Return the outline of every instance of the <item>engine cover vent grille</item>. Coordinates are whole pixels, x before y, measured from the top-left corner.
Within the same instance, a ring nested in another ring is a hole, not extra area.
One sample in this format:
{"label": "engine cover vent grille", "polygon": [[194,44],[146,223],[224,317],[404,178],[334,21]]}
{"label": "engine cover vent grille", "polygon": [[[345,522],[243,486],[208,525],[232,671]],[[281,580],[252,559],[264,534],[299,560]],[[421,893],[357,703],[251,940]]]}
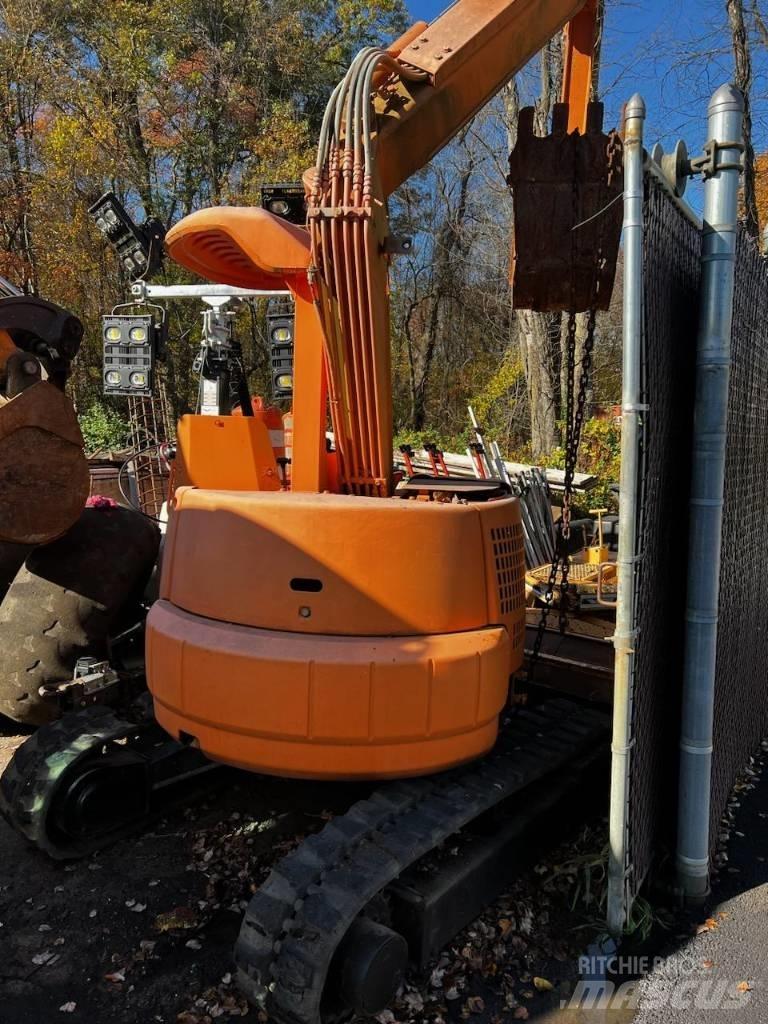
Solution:
{"label": "engine cover vent grille", "polygon": [[525,605],[525,585],[524,581],[525,567],[522,525],[513,523],[491,529],[499,602],[499,610],[502,615],[508,615]]}

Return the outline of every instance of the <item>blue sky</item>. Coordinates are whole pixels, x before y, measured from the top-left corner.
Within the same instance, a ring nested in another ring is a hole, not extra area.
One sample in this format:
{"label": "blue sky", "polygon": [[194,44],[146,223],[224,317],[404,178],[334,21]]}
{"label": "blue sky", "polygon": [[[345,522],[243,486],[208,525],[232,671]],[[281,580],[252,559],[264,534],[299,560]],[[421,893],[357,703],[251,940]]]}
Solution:
{"label": "blue sky", "polygon": [[[601,81],[607,108],[607,123],[616,123],[623,102],[637,90],[644,96],[648,109],[646,140],[651,144],[658,140],[669,151],[677,138],[684,137],[691,150],[699,150],[705,139],[706,100],[717,87],[732,76],[732,66],[725,20],[725,1],[718,0],[608,0]],[[763,51],[755,50],[755,87],[753,97],[756,145],[765,149],[768,131],[764,116],[767,110]],[[409,8],[414,18],[433,20],[447,4],[445,0],[410,0]]]}

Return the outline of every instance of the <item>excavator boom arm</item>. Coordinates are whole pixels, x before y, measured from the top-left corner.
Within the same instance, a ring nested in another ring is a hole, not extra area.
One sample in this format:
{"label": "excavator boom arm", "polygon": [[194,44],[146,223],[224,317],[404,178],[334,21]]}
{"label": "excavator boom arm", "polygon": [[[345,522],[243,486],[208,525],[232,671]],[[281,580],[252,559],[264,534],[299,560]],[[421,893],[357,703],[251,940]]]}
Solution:
{"label": "excavator boom arm", "polygon": [[426,77],[413,83],[403,79],[380,88],[375,100],[380,132],[377,145],[377,167],[384,195],[388,195],[424,165],[564,26],[570,22],[567,34],[563,98],[571,107],[569,130],[584,129],[592,75],[592,54],[595,36],[596,0],[479,0],[460,0],[415,36],[412,30],[392,47],[404,69],[416,69]]}
{"label": "excavator boom arm", "polygon": [[[380,497],[392,492],[392,408],[388,290],[389,253],[393,251],[385,199],[425,164],[564,26],[568,24],[563,98],[569,105],[570,127],[584,131],[592,76],[597,0],[458,0],[431,24],[417,23],[386,50],[366,47],[356,58],[330,99],[321,130],[316,165],[305,174],[309,236],[264,211],[213,210],[191,215],[171,230],[165,241],[175,259],[215,280],[236,284],[289,286],[297,301],[297,333],[293,489],[310,491],[326,489],[325,413],[327,392],[336,443],[337,487],[351,493]],[[291,256],[278,240],[291,241]]]}

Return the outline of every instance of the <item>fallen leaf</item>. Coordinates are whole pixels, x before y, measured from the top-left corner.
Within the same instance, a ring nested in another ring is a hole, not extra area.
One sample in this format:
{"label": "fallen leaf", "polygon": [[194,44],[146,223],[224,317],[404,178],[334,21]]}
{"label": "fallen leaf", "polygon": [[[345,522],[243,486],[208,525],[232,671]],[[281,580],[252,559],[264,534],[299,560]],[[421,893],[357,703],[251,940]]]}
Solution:
{"label": "fallen leaf", "polygon": [[471,996],[467,1001],[466,1005],[470,1012],[473,1013],[478,1014],[483,1012],[485,1008],[484,1000],[479,996]]}
{"label": "fallen leaf", "polygon": [[75,1001],[70,1001],[65,1003],[59,1007],[59,1011],[66,1013],[71,1013],[75,1011],[77,1005]]}
{"label": "fallen leaf", "polygon": [[404,994],[403,1000],[404,1004],[412,1014],[420,1013],[424,1007],[424,1002],[421,994],[417,991],[409,991]]}
{"label": "fallen leaf", "polygon": [[750,982],[746,981],[740,981],[736,986],[737,991],[741,993],[745,993],[751,991],[752,989]]}
{"label": "fallen leaf", "polygon": [[121,969],[107,974],[104,977],[106,981],[117,984],[125,981],[125,969]]}
{"label": "fallen leaf", "polygon": [[715,965],[713,960],[709,959],[706,959],[702,962],[702,966],[707,969],[712,969]]}
{"label": "fallen leaf", "polygon": [[59,959],[59,955],[51,952],[52,951],[45,951],[35,955],[31,959],[33,964],[37,966],[52,965],[55,961]]}
{"label": "fallen leaf", "polygon": [[202,949],[202,943],[198,940],[193,938],[189,940],[185,943],[185,947],[196,951]]}
{"label": "fallen leaf", "polygon": [[510,919],[506,918],[501,918],[498,922],[498,926],[501,932],[502,937],[505,938],[513,928],[513,923]]}
{"label": "fallen leaf", "polygon": [[701,934],[715,929],[719,927],[718,922],[714,918],[710,917],[704,923],[697,926],[696,930],[696,934]]}
{"label": "fallen leaf", "polygon": [[154,926],[157,930],[162,932],[176,930],[189,930],[197,927],[199,923],[199,916],[196,910],[190,907],[182,906],[160,914],[155,919]]}
{"label": "fallen leaf", "polygon": [[438,966],[432,970],[430,977],[430,986],[438,989],[442,987],[445,973],[445,969]]}
{"label": "fallen leaf", "polygon": [[533,980],[534,987],[539,991],[551,991],[553,988],[553,984],[546,979],[542,977],[534,977]]}

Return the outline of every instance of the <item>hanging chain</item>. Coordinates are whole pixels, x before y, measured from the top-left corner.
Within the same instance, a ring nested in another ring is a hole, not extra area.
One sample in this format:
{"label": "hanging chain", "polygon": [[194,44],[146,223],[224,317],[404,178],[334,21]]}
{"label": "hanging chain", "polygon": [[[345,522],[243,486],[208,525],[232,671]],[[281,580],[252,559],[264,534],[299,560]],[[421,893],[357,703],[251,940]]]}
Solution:
{"label": "hanging chain", "polygon": [[560,632],[565,633],[567,626],[570,559],[568,552],[568,543],[571,533],[571,505],[573,494],[573,484],[577,463],[581,433],[583,425],[587,394],[590,381],[596,319],[596,313],[593,306],[587,313],[587,324],[580,369],[579,387],[575,410],[572,409],[574,386],[576,343],[576,314],[569,313],[567,346],[568,352],[568,400],[570,429],[567,433],[565,456],[565,470],[563,504],[560,523],[561,552],[560,557],[562,564],[560,588],[559,615]]}
{"label": "hanging chain", "polygon": [[[576,312],[568,312],[566,335],[567,381],[566,385],[564,485],[562,512],[559,520],[555,552],[544,594],[544,601],[528,666],[527,681],[532,682],[539,658],[559,576],[559,627],[561,634],[566,631],[568,620],[570,559],[568,550],[571,528],[571,506],[573,494],[573,485],[585,412],[586,400],[591,373],[596,323],[596,307],[605,259],[603,254],[601,221],[598,231],[598,242],[595,261],[596,268],[593,301],[587,312],[587,322],[579,376],[579,384],[574,406],[577,336]],[[612,130],[609,134],[606,153],[607,173],[606,184],[610,185],[615,174],[620,170],[622,149],[619,134]],[[573,181],[573,224],[578,224],[579,196],[577,182]]]}
{"label": "hanging chain", "polygon": [[527,679],[531,682],[539,658],[556,587],[559,589],[559,627],[562,634],[566,631],[568,617],[570,556],[567,549],[570,537],[571,509],[573,486],[592,364],[596,321],[596,311],[592,307],[587,313],[587,327],[580,370],[578,393],[574,404],[576,356],[576,313],[568,312],[566,344],[567,373],[566,414],[566,432],[563,502],[558,528],[555,552],[544,595],[544,601],[530,658]]}

